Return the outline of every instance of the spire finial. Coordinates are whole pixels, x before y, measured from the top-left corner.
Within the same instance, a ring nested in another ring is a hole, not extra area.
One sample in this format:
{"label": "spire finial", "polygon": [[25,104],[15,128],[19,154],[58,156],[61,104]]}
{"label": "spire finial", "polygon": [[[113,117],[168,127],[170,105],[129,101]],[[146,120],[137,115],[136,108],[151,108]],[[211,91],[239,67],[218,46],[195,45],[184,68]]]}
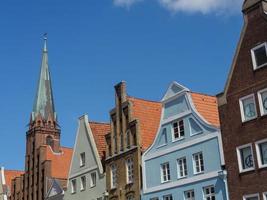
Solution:
{"label": "spire finial", "polygon": [[46,53],[47,49],[47,33],[44,33],[43,37],[44,41],[44,47],[43,51],[45,51]]}

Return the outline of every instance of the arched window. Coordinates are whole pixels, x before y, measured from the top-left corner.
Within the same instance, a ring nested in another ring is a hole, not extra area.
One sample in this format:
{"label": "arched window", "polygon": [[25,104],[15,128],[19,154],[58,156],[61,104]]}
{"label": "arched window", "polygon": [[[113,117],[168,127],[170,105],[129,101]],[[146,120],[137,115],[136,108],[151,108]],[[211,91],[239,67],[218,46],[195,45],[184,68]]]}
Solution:
{"label": "arched window", "polygon": [[51,136],[47,136],[46,139],[46,144],[52,147],[53,145],[53,138]]}

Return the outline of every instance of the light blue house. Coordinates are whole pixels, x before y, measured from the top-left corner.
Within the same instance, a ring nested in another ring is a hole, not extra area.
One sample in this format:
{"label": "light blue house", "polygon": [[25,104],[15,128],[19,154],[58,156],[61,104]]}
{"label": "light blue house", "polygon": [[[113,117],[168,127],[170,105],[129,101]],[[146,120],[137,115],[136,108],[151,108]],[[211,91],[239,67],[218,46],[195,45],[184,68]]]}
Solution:
{"label": "light blue house", "polygon": [[143,185],[142,200],[228,200],[227,189],[226,173],[223,169],[224,163],[223,151],[219,126],[219,121],[216,98],[211,96],[190,92],[187,88],[175,82],[169,87],[162,101],[163,105],[160,127],[152,145],[144,154],[142,158],[143,170]]}

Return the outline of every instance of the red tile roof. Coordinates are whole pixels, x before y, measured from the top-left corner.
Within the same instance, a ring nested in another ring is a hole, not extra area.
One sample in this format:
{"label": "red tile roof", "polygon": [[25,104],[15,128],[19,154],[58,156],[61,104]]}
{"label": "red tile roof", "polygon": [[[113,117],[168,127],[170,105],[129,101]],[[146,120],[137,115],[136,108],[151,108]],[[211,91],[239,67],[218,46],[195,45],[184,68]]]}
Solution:
{"label": "red tile roof", "polygon": [[211,124],[218,127],[220,126],[219,116],[218,109],[217,98],[213,96],[191,92],[191,96],[194,104],[198,112]]}
{"label": "red tile roof", "polygon": [[132,97],[128,97],[128,100],[133,104],[132,117],[139,120],[140,124],[140,129],[142,145],[142,150],[144,151],[152,144],[157,133],[157,131],[159,127],[161,115],[162,105],[160,102],[157,102],[140,99]]}
{"label": "red tile roof", "polygon": [[72,157],[73,149],[64,147],[61,147],[61,153],[54,153],[50,147],[48,146],[46,146],[46,159],[52,161],[51,164],[51,176],[54,178],[63,179],[67,179],[68,177]]}
{"label": "red tile roof", "polygon": [[12,179],[13,179],[20,176],[24,174],[24,171],[10,170],[5,170],[4,173],[6,184],[10,189],[11,187],[11,183]]}
{"label": "red tile roof", "polygon": [[102,159],[104,157],[106,148],[105,135],[110,132],[110,124],[108,123],[90,122],[89,121],[89,125],[92,131],[93,135],[97,148],[99,155]]}

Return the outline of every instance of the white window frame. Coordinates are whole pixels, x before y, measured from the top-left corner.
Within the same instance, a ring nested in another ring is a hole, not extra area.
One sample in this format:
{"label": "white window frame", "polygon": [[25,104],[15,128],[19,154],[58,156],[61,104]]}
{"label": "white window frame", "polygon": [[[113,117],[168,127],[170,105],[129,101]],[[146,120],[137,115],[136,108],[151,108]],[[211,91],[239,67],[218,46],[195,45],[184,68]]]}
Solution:
{"label": "white window frame", "polygon": [[[170,181],[171,180],[170,173],[170,166],[169,162],[164,162],[166,163],[162,163],[160,168],[161,170],[160,169],[161,173],[161,183],[165,183]],[[168,165],[168,168],[165,169],[166,171],[166,176],[167,180],[164,180],[164,171],[163,173],[164,170],[164,166],[167,165]],[[168,173],[169,170],[169,175]]]}
{"label": "white window frame", "polygon": [[[83,153],[80,153],[80,167],[81,167],[85,166],[86,160],[85,152],[81,152]],[[84,159],[83,157],[84,155]]]}
{"label": "white window frame", "polygon": [[[82,176],[80,179],[80,191],[82,191],[86,190],[86,176]],[[83,181],[84,178],[84,183]]]}
{"label": "white window frame", "polygon": [[[250,144],[241,145],[243,146],[236,147],[237,155],[238,162],[239,172],[242,173],[255,170],[255,163],[254,156],[253,152],[252,143],[248,143]],[[251,148],[251,152],[253,161],[253,164],[254,166],[250,168],[244,169],[243,168],[242,163],[240,150],[246,148],[246,147],[250,147]]]}
{"label": "white window frame", "polygon": [[[246,122],[254,119],[257,118],[258,115],[256,107],[256,103],[255,96],[254,94],[250,94],[250,95],[245,96],[239,99],[240,110],[241,114],[241,118],[242,122]],[[243,102],[245,99],[251,98],[252,97],[254,102],[254,106],[256,114],[253,118],[249,119],[246,119],[244,111],[244,107]]]}
{"label": "white window frame", "polygon": [[129,184],[133,183],[134,179],[134,165],[133,158],[130,158],[126,159],[126,164],[125,162],[126,166],[126,178],[127,184]]}
{"label": "white window frame", "polygon": [[[195,193],[193,188],[192,190],[190,190],[184,191],[184,199],[187,200],[195,200]],[[187,198],[186,194],[189,193],[190,193],[191,197]],[[192,193],[194,193],[194,197],[192,197]]]}
{"label": "white window frame", "polygon": [[263,199],[266,200],[267,200],[267,192],[264,192],[263,195]]}
{"label": "white window frame", "polygon": [[111,178],[111,189],[115,189],[117,186],[117,168],[116,164],[112,164],[110,167],[110,170],[111,174],[110,172]]}
{"label": "white window frame", "polygon": [[72,179],[71,182],[71,194],[75,194],[77,190],[77,183],[76,179]]}
{"label": "white window frame", "polygon": [[[187,177],[188,173],[187,165],[187,161],[186,157],[182,157],[178,159],[177,160],[177,175],[178,179],[184,178]],[[179,175],[181,174],[181,170],[180,170],[181,168],[179,162],[181,159],[182,161],[182,170],[183,176]],[[185,163],[184,161],[185,159]]]}
{"label": "white window frame", "polygon": [[[90,186],[91,188],[96,186],[97,175],[96,172],[92,172],[91,174],[90,172]],[[95,176],[95,179],[93,179],[93,176]]]}
{"label": "white window frame", "polygon": [[264,113],[264,109],[262,95],[261,94],[265,92],[267,92],[267,88],[263,89],[257,92],[259,104],[261,116],[267,115],[267,113]]}
{"label": "white window frame", "polygon": [[259,168],[263,168],[267,167],[267,164],[263,164],[262,162],[260,150],[260,146],[259,145],[263,143],[266,143],[267,142],[267,138],[256,142],[255,141],[256,151],[258,164]]}
{"label": "white window frame", "polygon": [[168,199],[169,200],[173,200],[173,198],[172,194],[167,194],[169,195],[164,195],[162,199],[164,200]]}
{"label": "white window frame", "polygon": [[[205,200],[209,197],[215,196],[215,200],[216,198],[215,186],[213,185],[209,185],[211,186],[207,186],[203,187],[203,194],[204,200]],[[214,194],[210,193],[212,194],[206,194],[205,191],[208,187],[210,190],[211,191],[212,186],[214,189]]]}
{"label": "white window frame", "polygon": [[257,64],[255,54],[255,50],[259,49],[260,48],[265,46],[265,50],[267,54],[267,42],[263,42],[265,43],[260,44],[255,47],[251,49],[251,53],[253,65],[253,69],[256,70],[267,65],[267,63],[261,64],[263,65],[257,66]]}
{"label": "white window frame", "polygon": [[247,200],[249,198],[257,197],[258,199],[259,200],[259,193],[255,193],[257,194],[244,195],[243,198],[243,200]]}
{"label": "white window frame", "polygon": [[[205,169],[204,157],[203,152],[197,152],[199,153],[195,153],[192,155],[193,163],[193,167],[194,175],[200,174],[204,173]],[[199,164],[200,170],[198,173],[196,169],[196,165],[195,156],[198,155],[202,154],[203,166],[204,170],[202,172],[201,167],[201,161]]]}
{"label": "white window frame", "polygon": [[[175,142],[181,140],[183,140],[185,137],[185,128],[184,119],[179,119],[172,122],[172,130],[171,128],[172,134],[172,141]],[[177,138],[175,138],[175,133],[173,125],[174,127],[174,123],[177,123],[178,127],[178,131],[179,137]],[[181,132],[179,124],[180,121],[183,121],[184,131],[184,136],[181,136]]]}

